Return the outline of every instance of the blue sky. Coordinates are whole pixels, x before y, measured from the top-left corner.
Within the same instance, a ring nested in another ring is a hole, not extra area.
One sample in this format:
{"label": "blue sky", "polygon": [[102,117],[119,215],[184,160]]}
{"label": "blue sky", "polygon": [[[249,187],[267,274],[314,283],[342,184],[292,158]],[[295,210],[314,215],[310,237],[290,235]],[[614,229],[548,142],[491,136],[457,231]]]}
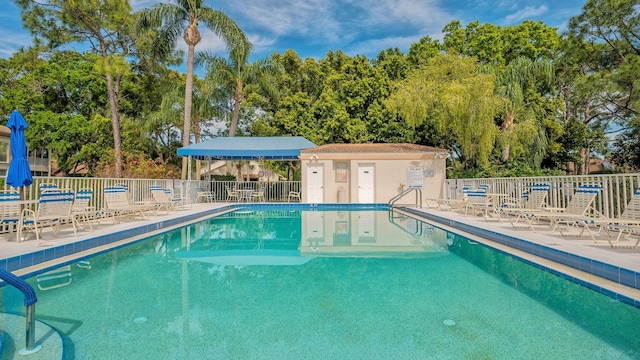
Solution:
{"label": "blue sky", "polygon": [[[452,20],[459,20],[464,25],[476,20],[501,26],[516,25],[527,19],[541,21],[562,31],[566,28],[567,21],[580,13],[584,0],[531,0],[527,1],[509,0],[384,0],[370,1],[336,0],[236,0],[227,2],[204,0],[208,5],[224,12],[237,22],[248,35],[254,46],[253,58],[264,58],[275,52],[282,53],[288,49],[293,49],[302,57],[323,58],[329,50],[340,49],[349,55],[363,54],[373,59],[381,50],[397,47],[404,52],[408,51],[410,45],[426,35],[436,39],[442,39],[441,29]],[[32,40],[30,34],[22,28],[17,6],[11,0],[2,0],[3,6],[0,17],[0,57],[9,58],[18,48],[30,46]],[[225,50],[222,41],[202,27],[203,39],[196,49],[221,53]],[[131,0],[134,10],[151,6],[160,0]]]}

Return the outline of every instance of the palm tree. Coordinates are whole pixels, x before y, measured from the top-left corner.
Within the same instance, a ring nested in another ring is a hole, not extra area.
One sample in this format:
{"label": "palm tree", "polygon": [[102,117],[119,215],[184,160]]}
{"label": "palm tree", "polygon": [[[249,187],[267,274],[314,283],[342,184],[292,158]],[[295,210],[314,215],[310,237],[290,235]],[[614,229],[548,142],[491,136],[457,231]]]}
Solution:
{"label": "palm tree", "polygon": [[200,53],[196,63],[208,64],[205,81],[212,84],[222,90],[222,92],[228,94],[227,99],[231,99],[232,111],[232,116],[229,128],[229,137],[234,137],[237,132],[238,123],[240,111],[240,107],[244,99],[243,90],[245,85],[251,84],[259,86],[262,91],[266,92],[277,98],[278,91],[270,77],[280,67],[269,59],[261,59],[249,64],[251,47],[251,43],[247,42],[246,43],[230,48],[229,58],[225,59],[217,56],[212,56]]}
{"label": "palm tree", "polygon": [[[206,6],[203,0],[176,0],[175,4],[159,3],[150,8],[138,12],[139,26],[159,29],[155,50],[163,56],[174,50],[179,34],[183,32],[183,37],[188,47],[184,113],[184,121],[182,141],[183,146],[188,146],[190,142],[192,96],[195,46],[200,42],[201,36],[198,26],[200,22],[223,39],[228,47],[232,47],[238,44],[248,43],[246,36],[236,23],[222,12]],[[187,158],[183,158],[182,167],[182,180],[187,178]]]}
{"label": "palm tree", "polygon": [[[537,60],[533,61],[527,58],[520,57],[512,61],[504,68],[496,71],[496,92],[505,99],[505,112],[503,121],[500,128],[503,140],[502,155],[502,161],[506,162],[510,159],[511,144],[519,139],[514,138],[514,132],[519,124],[527,124],[532,125],[523,128],[526,138],[533,143],[541,144],[546,142],[542,135],[540,117],[544,115],[536,102],[526,98],[531,96],[530,92],[535,91],[534,86],[536,79],[543,85],[549,85],[553,82],[554,72],[552,64],[545,60]],[[542,149],[537,149],[538,153],[531,158],[541,160]]]}
{"label": "palm tree", "polygon": [[[240,110],[244,97],[244,86],[248,84],[254,84],[259,86],[261,90],[276,98],[278,92],[270,76],[280,67],[269,59],[258,60],[253,63],[248,63],[252,46],[249,42],[230,48],[228,59],[203,53],[199,53],[195,63],[202,64],[207,64],[207,72],[205,76],[205,84],[217,89],[215,102],[229,104],[232,109],[232,113],[228,136],[233,138],[237,132]],[[241,171],[243,162],[239,160],[236,164],[238,175],[237,179],[241,179]]]}

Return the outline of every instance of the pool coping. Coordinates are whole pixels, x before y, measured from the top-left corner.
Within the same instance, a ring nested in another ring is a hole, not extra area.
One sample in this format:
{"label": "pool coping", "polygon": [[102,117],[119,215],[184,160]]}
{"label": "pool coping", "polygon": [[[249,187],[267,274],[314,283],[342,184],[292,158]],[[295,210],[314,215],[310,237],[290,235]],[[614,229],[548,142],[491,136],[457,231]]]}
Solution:
{"label": "pool coping", "polygon": [[165,230],[167,231],[174,226],[182,225],[200,218],[217,214],[234,208],[236,205],[228,205],[194,213],[153,222],[145,223],[128,228],[65,244],[43,248],[39,250],[3,259],[0,259],[0,267],[13,272],[20,272],[19,277],[29,277],[35,275],[35,272],[24,272],[25,269],[40,265],[53,260],[60,259],[71,256],[126,240]]}

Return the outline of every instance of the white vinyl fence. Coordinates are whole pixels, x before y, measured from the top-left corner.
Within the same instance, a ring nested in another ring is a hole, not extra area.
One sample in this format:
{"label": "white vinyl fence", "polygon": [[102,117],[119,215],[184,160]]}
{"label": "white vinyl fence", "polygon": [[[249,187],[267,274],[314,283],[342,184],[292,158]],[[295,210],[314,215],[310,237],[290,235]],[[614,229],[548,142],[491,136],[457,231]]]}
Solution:
{"label": "white vinyl fence", "polygon": [[548,183],[551,187],[547,200],[547,206],[564,208],[579,185],[599,185],[603,187],[602,193],[596,198],[593,205],[596,210],[609,217],[617,216],[621,213],[640,183],[640,173],[632,174],[618,174],[538,177],[465,179],[450,179],[445,182],[443,193],[445,198],[457,198],[461,196],[463,187],[476,188],[480,185],[488,185],[488,192],[506,194],[519,199],[521,194],[535,184]]}
{"label": "white vinyl fence", "polygon": [[[152,185],[161,186],[172,191],[173,195],[177,197],[188,197],[192,203],[197,201],[197,194],[200,190],[213,192],[215,201],[227,201],[227,188],[236,189],[253,189],[258,190],[262,185],[265,190],[265,201],[272,202],[286,202],[290,191],[300,191],[301,181],[259,182],[212,181],[194,181],[171,179],[134,179],[100,178],[58,177],[35,177],[32,185],[24,188],[24,198],[28,200],[35,200],[39,198],[41,186],[51,186],[63,189],[69,189],[77,192],[82,189],[89,189],[93,191],[91,205],[97,209],[104,209],[104,188],[121,184],[129,189],[129,195],[132,201],[153,201],[149,187]],[[18,189],[12,188],[5,184],[4,191],[18,191]]]}

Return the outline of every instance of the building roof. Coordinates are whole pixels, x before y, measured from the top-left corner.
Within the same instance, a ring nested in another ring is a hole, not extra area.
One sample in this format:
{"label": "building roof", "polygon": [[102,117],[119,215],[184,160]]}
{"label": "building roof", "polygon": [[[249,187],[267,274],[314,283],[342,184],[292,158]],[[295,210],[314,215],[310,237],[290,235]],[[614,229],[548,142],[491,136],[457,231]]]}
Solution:
{"label": "building roof", "polygon": [[414,144],[402,143],[369,143],[367,144],[328,144],[306,149],[300,151],[301,154],[339,154],[350,153],[354,154],[395,153],[447,153],[446,149]]}
{"label": "building roof", "polygon": [[315,147],[316,145],[303,137],[295,137],[290,136],[286,137],[218,137],[210,140],[177,149],[177,154],[183,156],[190,156],[193,158],[203,160],[211,159],[220,160],[297,160],[301,150],[306,148]]}
{"label": "building roof", "polygon": [[0,125],[0,136],[3,137],[10,137],[11,130],[7,127],[3,125]]}

